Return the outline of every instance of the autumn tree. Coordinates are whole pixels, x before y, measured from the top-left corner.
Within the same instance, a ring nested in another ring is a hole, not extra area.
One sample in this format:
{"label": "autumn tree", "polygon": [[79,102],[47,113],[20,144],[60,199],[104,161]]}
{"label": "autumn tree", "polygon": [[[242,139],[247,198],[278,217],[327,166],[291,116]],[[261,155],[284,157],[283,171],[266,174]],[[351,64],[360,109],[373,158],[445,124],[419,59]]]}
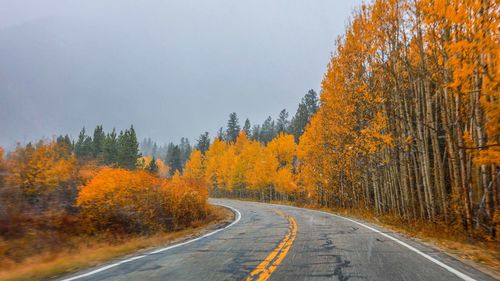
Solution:
{"label": "autumn tree", "polygon": [[200,181],[205,179],[205,170],[203,158],[203,154],[199,150],[195,149],[196,150],[193,150],[184,168],[183,176],[186,178],[189,178]]}
{"label": "autumn tree", "polygon": [[35,145],[30,143],[25,146],[18,145],[15,151],[9,156],[9,172],[6,178],[7,185],[19,191],[23,198],[23,200],[29,204],[29,208],[39,211],[45,211],[50,205],[54,208],[64,209],[72,204],[76,194],[77,185],[76,160],[67,146],[57,144],[56,142],[50,142],[48,143],[40,142]]}

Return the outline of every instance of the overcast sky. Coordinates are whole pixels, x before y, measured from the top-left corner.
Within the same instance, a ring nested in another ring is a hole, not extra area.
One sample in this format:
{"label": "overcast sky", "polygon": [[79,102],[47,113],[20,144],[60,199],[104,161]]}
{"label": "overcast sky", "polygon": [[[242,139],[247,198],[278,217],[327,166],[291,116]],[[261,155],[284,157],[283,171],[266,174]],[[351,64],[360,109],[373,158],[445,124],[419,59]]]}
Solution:
{"label": "overcast sky", "polygon": [[122,129],[134,124],[140,138],[149,137],[161,143],[178,140],[183,136],[189,137],[192,144],[200,133],[206,130],[213,136],[219,126],[225,125],[230,112],[237,111],[241,124],[247,116],[253,123],[262,123],[269,114],[275,119],[281,109],[287,108],[292,116],[302,96],[311,88],[318,91],[337,36],[342,34],[353,8],[362,1],[344,0],[152,0],[144,1],[108,0],[0,0],[0,145],[10,147],[17,141],[23,142],[64,133],[75,137],[83,125],[92,130],[98,123],[104,125],[105,130]]}

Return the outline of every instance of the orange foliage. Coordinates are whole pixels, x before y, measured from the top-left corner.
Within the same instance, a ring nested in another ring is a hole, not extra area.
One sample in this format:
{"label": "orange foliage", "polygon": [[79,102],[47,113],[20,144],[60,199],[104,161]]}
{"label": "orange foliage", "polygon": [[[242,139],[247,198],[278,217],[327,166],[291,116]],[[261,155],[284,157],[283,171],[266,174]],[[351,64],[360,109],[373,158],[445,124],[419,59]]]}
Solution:
{"label": "orange foliage", "polygon": [[195,184],[176,175],[171,181],[158,178],[144,171],[130,171],[122,169],[103,168],[91,181],[81,188],[77,201],[77,205],[93,227],[99,229],[118,228],[126,232],[150,232],[156,230],[188,225],[194,220],[203,219],[207,213],[206,201],[207,195],[203,188],[199,188]]}
{"label": "orange foliage", "polygon": [[266,146],[256,141],[250,141],[243,130],[239,135],[235,143],[225,143],[216,139],[207,152],[204,161],[206,167],[205,174],[205,178],[209,180],[212,186],[228,191],[237,192],[243,191],[246,189],[257,192],[271,191],[275,191],[284,193],[297,191],[297,187],[294,182],[293,170],[294,160],[296,157],[296,146],[293,135],[281,134]]}
{"label": "orange foliage", "polygon": [[[77,172],[76,167],[77,162],[66,146],[61,146],[54,142],[46,143],[40,143],[34,146],[32,144],[25,147],[18,146],[11,155],[8,161],[9,174],[6,179],[9,186],[14,187],[19,190],[22,194],[31,204],[46,205],[48,196],[52,194],[56,191],[61,191],[57,194],[71,193],[76,187]],[[70,202],[73,198],[58,198]]]}
{"label": "orange foliage", "polygon": [[189,178],[199,180],[204,180],[205,173],[205,169],[203,161],[203,156],[201,152],[196,149],[191,152],[191,153],[190,157],[186,163],[183,171],[183,175],[185,178]]}

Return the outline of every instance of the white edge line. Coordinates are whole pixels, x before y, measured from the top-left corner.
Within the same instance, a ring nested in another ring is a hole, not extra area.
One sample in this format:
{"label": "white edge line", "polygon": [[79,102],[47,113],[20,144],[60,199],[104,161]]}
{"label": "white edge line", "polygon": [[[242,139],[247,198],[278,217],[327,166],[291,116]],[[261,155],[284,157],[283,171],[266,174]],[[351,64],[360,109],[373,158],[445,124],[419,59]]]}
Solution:
{"label": "white edge line", "polygon": [[216,204],[212,204],[213,205],[217,205],[228,208],[233,211],[236,215],[236,219],[231,223],[225,227],[213,231],[196,238],[177,244],[163,248],[141,255],[130,258],[108,265],[89,272],[72,277],[65,279],[60,281],[70,281],[75,280],[95,274],[117,266],[126,263],[146,257],[146,256],[159,253],[175,248],[194,242],[213,235],[230,227],[239,222],[241,218],[241,213],[236,209],[232,207],[222,204]]}
{"label": "white edge line", "polygon": [[334,214],[329,214],[337,217],[342,218],[362,226],[394,241],[403,246],[420,255],[436,264],[440,266],[464,280],[469,281],[477,281],[471,277],[436,259],[427,254],[424,253],[412,246],[392,236],[382,232],[374,228],[354,220],[341,216]]}
{"label": "white edge line", "polygon": [[420,255],[443,268],[452,273],[463,280],[468,281],[477,281],[477,280],[457,270],[450,266],[449,266],[442,262],[424,253],[410,245],[392,236],[382,232],[374,228],[352,219],[347,218],[339,215],[322,211],[310,209],[301,208],[293,206],[274,204],[271,205],[290,207],[299,209],[303,209],[330,215],[336,217],[341,218],[359,225],[364,227],[392,240],[403,246]]}

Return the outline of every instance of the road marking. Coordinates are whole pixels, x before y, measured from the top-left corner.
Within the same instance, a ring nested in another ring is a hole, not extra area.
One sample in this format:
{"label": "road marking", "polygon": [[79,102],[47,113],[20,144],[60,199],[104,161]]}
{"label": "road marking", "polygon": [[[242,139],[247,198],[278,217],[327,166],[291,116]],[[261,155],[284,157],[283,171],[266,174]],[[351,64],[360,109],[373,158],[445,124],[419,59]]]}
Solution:
{"label": "road marking", "polygon": [[457,270],[434,258],[429,255],[424,253],[412,246],[394,237],[380,231],[374,228],[357,221],[338,215],[325,212],[321,211],[316,211],[319,212],[329,214],[336,217],[344,219],[357,224],[375,232],[381,235],[394,241],[399,244],[420,255],[450,272],[454,274],[463,280],[470,281],[477,281],[477,280]]}
{"label": "road marking", "polygon": [[[438,260],[408,244],[394,237],[380,231],[374,228],[352,219],[351,219],[338,215],[322,211],[309,209],[304,209],[311,211],[330,215],[339,218],[349,221],[364,227],[392,240],[401,245],[418,254],[432,262],[440,266],[463,280],[468,281],[478,281],[473,278]],[[284,206],[289,207],[305,210],[302,208],[291,206]],[[283,207],[283,205],[275,204],[270,204],[272,205],[279,206]]]}
{"label": "road marking", "polygon": [[236,215],[236,219],[230,224],[223,228],[218,229],[199,237],[177,244],[156,250],[146,254],[137,256],[120,261],[97,269],[92,271],[62,280],[60,281],[69,281],[76,280],[81,278],[90,276],[92,275],[106,270],[120,265],[126,263],[143,258],[150,255],[159,253],[175,248],[188,244],[195,242],[207,237],[211,236],[232,226],[239,222],[241,218],[241,213],[236,209],[232,207],[222,204],[211,204],[213,205],[217,205],[228,208],[233,211]]}
{"label": "road marking", "polygon": [[269,279],[271,275],[281,263],[284,259],[291,247],[296,236],[297,228],[296,222],[294,218],[290,216],[287,216],[280,211],[276,210],[275,211],[288,218],[289,225],[287,233],[279,245],[266,257],[264,261],[259,264],[250,274],[250,276],[245,280],[250,281],[264,281]]}

